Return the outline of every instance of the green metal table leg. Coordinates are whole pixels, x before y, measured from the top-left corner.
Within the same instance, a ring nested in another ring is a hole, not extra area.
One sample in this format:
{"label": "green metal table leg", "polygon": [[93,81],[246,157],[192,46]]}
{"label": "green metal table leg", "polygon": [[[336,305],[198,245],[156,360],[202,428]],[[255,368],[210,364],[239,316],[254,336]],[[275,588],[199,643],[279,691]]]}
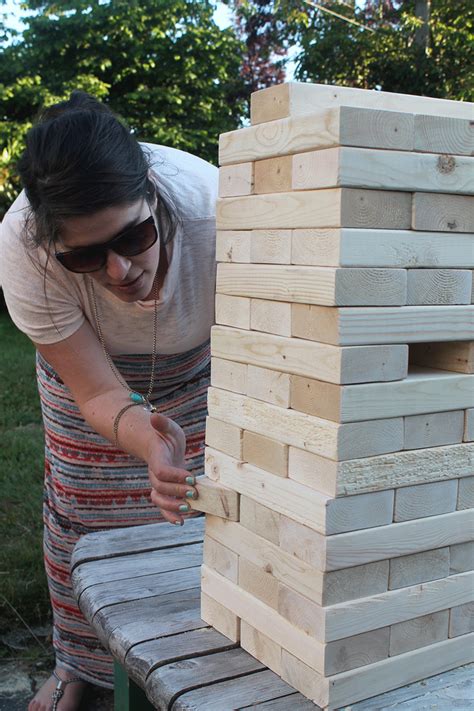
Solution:
{"label": "green metal table leg", "polygon": [[128,677],[126,672],[118,662],[114,662],[114,711],[156,711],[147,698],[143,690]]}

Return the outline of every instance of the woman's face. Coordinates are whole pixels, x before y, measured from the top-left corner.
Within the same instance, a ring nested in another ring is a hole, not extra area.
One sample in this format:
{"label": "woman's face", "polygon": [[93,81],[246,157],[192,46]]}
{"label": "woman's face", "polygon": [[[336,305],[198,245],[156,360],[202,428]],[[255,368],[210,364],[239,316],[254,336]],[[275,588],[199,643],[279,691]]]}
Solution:
{"label": "woman's face", "polygon": [[[144,252],[135,256],[127,257],[119,255],[111,249],[107,250],[107,262],[99,271],[91,272],[90,277],[121,300],[127,302],[152,299],[153,282],[158,268],[160,247],[158,239],[154,245]],[[69,218],[63,221],[60,231],[61,250],[69,250],[96,245],[109,241],[127,229],[144,221],[150,216],[150,207],[146,200],[141,200],[131,205],[109,207],[91,215]]]}

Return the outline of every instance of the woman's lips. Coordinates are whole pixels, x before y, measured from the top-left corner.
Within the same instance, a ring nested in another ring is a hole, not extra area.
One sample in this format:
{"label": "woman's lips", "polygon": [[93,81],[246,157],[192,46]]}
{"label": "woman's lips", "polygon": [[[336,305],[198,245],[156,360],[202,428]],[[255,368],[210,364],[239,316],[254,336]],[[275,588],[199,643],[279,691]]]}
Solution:
{"label": "woman's lips", "polygon": [[133,288],[137,286],[139,281],[142,277],[144,273],[143,271],[139,276],[132,281],[128,282],[124,284],[110,285],[114,288],[116,288],[120,290],[128,290]]}

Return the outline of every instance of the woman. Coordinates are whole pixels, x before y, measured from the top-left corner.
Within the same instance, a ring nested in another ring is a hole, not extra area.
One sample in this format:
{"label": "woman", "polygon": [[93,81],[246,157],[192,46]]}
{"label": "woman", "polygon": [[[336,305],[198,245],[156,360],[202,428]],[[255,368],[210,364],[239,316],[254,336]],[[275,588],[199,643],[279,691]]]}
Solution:
{"label": "woman", "polygon": [[90,531],[161,521],[182,525],[189,509],[188,499],[197,497],[194,478],[201,474],[209,364],[209,334],[213,319],[215,271],[215,209],[217,169],[198,158],[181,151],[138,143],[125,126],[103,105],[83,92],[73,92],[70,99],[46,110],[28,134],[19,169],[24,189],[4,218],[0,242],[0,279],[12,321],[32,340],[37,350],[37,376],[45,430],[44,555],[54,619],[55,672],[29,704],[29,711],[76,710],[87,682],[112,687],[112,663],[74,602],[69,571],[71,550],[81,535]]}

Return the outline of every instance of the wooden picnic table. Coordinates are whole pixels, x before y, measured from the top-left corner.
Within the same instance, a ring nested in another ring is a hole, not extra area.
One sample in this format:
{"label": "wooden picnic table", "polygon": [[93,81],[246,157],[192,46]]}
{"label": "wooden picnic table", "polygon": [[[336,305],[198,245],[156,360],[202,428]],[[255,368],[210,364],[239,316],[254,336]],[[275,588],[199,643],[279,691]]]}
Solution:
{"label": "wooden picnic table", "polygon": [[[204,517],[198,517],[187,521],[181,529],[162,524],[138,526],[85,535],[76,545],[72,560],[72,577],[74,589],[81,609],[102,642],[116,659],[115,711],[155,709],[171,711],[233,711],[252,708],[261,711],[317,711],[318,707],[235,644],[200,619],[200,567],[202,560]],[[441,709],[474,709],[473,665],[468,665],[350,706],[355,711]]]}

